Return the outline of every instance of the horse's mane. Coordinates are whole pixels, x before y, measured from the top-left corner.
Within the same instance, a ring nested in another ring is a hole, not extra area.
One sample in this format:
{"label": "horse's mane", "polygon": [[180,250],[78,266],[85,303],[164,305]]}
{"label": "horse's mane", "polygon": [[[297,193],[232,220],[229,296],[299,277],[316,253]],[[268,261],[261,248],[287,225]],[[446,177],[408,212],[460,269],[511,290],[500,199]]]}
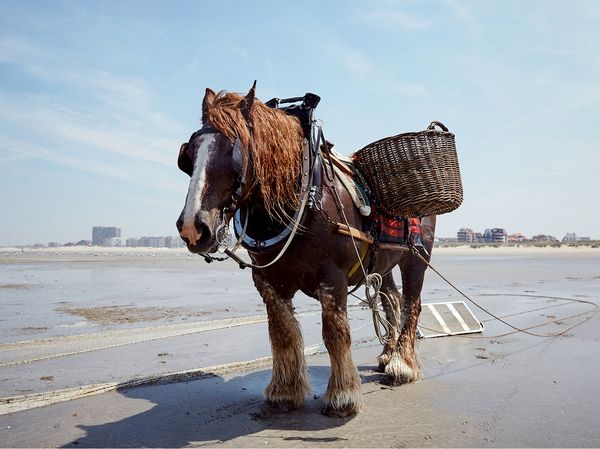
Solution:
{"label": "horse's mane", "polygon": [[253,125],[255,146],[251,142],[251,138],[247,123],[241,111],[240,103],[245,97],[235,93],[219,92],[208,108],[205,119],[215,128],[232,140],[239,137],[242,145],[244,162],[247,163],[249,155],[252,162],[251,166],[254,174],[254,179],[250,176],[247,181],[250,185],[246,197],[258,187],[267,212],[272,216],[280,219],[288,215],[287,211],[297,206],[299,199],[296,184],[300,171],[301,147],[303,139],[303,131],[298,120],[277,109],[267,107],[261,102],[255,99],[251,111],[250,119]]}

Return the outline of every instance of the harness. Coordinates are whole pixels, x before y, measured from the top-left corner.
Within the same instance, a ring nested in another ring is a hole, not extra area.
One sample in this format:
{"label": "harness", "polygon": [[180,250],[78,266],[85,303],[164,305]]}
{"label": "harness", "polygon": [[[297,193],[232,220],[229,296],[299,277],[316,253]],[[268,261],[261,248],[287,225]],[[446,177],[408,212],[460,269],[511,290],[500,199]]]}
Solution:
{"label": "harness", "polygon": [[[247,210],[244,219],[242,216],[242,209],[238,208],[234,215],[234,230],[236,235],[241,241],[242,245],[248,249],[258,250],[259,251],[269,248],[278,244],[291,234],[294,226],[286,226],[280,233],[273,237],[264,240],[251,238],[246,232],[249,213]],[[310,165],[314,161],[310,154],[310,147],[309,142],[305,139],[302,146],[302,165],[301,176],[301,186],[300,190],[304,198],[312,192],[316,190],[316,186],[312,183],[314,176],[315,168]],[[300,207],[296,211],[292,219],[292,223],[299,223],[302,219],[307,202],[301,201]]]}
{"label": "harness", "polygon": [[[334,231],[362,242],[361,251],[357,251],[358,261],[350,270],[349,278],[357,271],[375,241],[372,235],[350,226],[345,217],[343,204],[334,184],[337,178],[348,192],[354,204],[365,217],[371,214],[370,195],[359,173],[357,173],[331,150],[332,145],[325,138],[321,127],[317,125],[313,117],[313,112],[321,98],[314,94],[308,93],[303,97],[282,99],[274,98],[264,104],[270,107],[282,109],[285,113],[297,117],[304,131],[305,138],[302,144],[300,183],[300,203],[290,222],[275,235],[264,238],[253,237],[247,233],[250,211],[248,207],[238,207],[238,203],[244,194],[247,183],[247,176],[252,163],[251,158],[252,150],[244,164],[240,139],[235,140],[232,154],[233,166],[238,178],[230,203],[221,212],[221,221],[216,230],[216,238],[219,246],[218,251],[237,262],[241,269],[248,267],[259,269],[266,268],[276,263],[286,253],[305,217],[306,207],[316,210],[333,227]],[[234,253],[240,246],[255,253],[265,253],[281,245],[278,253],[268,264],[256,265],[245,261]],[[321,207],[322,189],[325,183],[331,190],[336,204],[346,223],[333,222]],[[233,248],[229,249],[227,243],[230,219],[233,219],[233,228],[237,241]],[[253,123],[247,118],[246,123],[250,133],[250,143],[253,149],[255,145]],[[206,123],[197,133],[214,133],[219,131]],[[201,254],[207,262],[227,260],[208,254]],[[360,183],[352,178],[357,177]],[[288,106],[280,105],[294,103]]]}
{"label": "harness", "polygon": [[[262,269],[272,265],[278,261],[287,250],[300,226],[305,214],[306,207],[313,207],[317,200],[316,196],[321,184],[321,160],[319,156],[319,133],[314,140],[312,112],[320,100],[318,96],[309,93],[302,97],[297,97],[283,100],[274,99],[266,103],[269,107],[277,107],[281,104],[303,101],[302,105],[294,105],[284,109],[288,113],[295,110],[303,113],[308,119],[308,124],[301,122],[305,131],[305,138],[302,145],[300,185],[301,200],[298,208],[295,212],[290,224],[286,225],[280,233],[267,239],[255,239],[246,233],[248,223],[249,211],[238,207],[238,202],[243,195],[247,181],[248,168],[252,164],[249,158],[244,165],[240,138],[235,140],[232,156],[234,169],[238,175],[237,185],[232,195],[230,205],[224,208],[221,215],[221,224],[217,227],[216,236],[220,252],[235,260],[242,269],[248,267]],[[264,265],[257,265],[245,262],[234,253],[240,245],[255,252],[262,252],[275,246],[285,242],[278,254],[272,261]],[[233,216],[234,232],[238,240],[232,251],[227,247],[228,223]],[[250,133],[252,148],[255,145],[253,123],[248,119],[246,123]],[[197,133],[219,132],[214,128],[206,123]],[[208,263],[216,260],[220,261],[225,259],[212,256],[208,254],[201,254]],[[306,124],[310,132],[306,132]],[[252,151],[248,152],[251,158]]]}

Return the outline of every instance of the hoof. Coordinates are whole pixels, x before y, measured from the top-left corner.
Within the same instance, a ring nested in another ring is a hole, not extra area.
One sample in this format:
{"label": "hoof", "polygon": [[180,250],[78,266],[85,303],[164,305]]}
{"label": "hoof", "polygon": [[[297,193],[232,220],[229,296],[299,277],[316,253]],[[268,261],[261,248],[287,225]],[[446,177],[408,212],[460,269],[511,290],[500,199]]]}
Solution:
{"label": "hoof", "polygon": [[362,406],[362,398],[360,388],[346,391],[338,391],[334,394],[327,392],[325,396],[324,407],[322,410],[322,414],[331,417],[340,417],[342,418],[352,416],[359,412]]}
{"label": "hoof", "polygon": [[359,410],[357,407],[349,405],[341,409],[337,409],[330,405],[326,405],[322,410],[321,413],[328,417],[345,418],[356,415]]}
{"label": "hoof", "polygon": [[389,364],[391,357],[388,353],[384,352],[382,354],[377,357],[378,365],[377,369],[376,370],[377,372],[384,373],[386,369],[386,366]]}
{"label": "hoof", "polygon": [[304,404],[306,395],[310,392],[310,385],[305,377],[301,376],[298,382],[290,384],[284,384],[272,382],[267,386],[264,392],[265,403],[276,410],[287,411],[294,410],[303,406]]}
{"label": "hoof", "polygon": [[388,381],[389,385],[396,386],[409,383],[413,383],[421,379],[420,372],[418,366],[414,368],[410,366],[396,354],[394,354],[385,369],[385,373],[387,373],[389,377]]}
{"label": "hoof", "polygon": [[405,379],[401,378],[397,378],[390,375],[388,375],[385,379],[380,382],[383,384],[391,387],[395,387],[403,385],[409,383]]}
{"label": "hoof", "polygon": [[265,405],[270,412],[275,413],[286,413],[297,409],[301,406],[291,401],[278,401],[266,400]]}

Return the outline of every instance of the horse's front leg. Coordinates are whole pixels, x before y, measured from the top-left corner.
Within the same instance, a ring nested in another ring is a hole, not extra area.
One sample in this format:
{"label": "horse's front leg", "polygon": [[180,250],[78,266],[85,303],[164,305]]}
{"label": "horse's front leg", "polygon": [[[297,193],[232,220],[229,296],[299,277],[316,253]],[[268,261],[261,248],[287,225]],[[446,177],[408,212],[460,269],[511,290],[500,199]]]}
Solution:
{"label": "horse's front leg", "polygon": [[344,277],[335,287],[323,284],[319,288],[317,295],[322,307],[322,333],[324,342],[330,356],[331,368],[331,374],[324,399],[325,403],[324,414],[328,416],[346,417],[355,414],[360,410],[362,402],[360,377],[351,357],[351,339],[350,328],[347,315],[347,291]]}
{"label": "horse's front leg", "polygon": [[273,360],[272,378],[264,393],[265,399],[268,405],[281,410],[288,410],[297,408],[303,405],[305,398],[310,391],[310,384],[304,354],[304,346],[300,326],[294,315],[294,311],[292,303],[292,295],[284,295],[279,292],[258,273],[253,273],[254,283],[262,297],[267,309],[269,335],[271,344]]}

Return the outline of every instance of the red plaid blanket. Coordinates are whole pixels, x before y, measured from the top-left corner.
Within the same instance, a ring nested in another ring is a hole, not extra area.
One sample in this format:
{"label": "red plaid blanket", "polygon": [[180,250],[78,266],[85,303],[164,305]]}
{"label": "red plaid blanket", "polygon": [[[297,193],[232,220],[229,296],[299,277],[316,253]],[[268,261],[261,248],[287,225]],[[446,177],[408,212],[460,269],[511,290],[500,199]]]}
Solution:
{"label": "red plaid blanket", "polygon": [[423,232],[420,218],[410,218],[406,219],[401,217],[396,217],[386,214],[385,212],[379,211],[376,218],[378,224],[377,228],[378,232],[377,240],[382,243],[388,243],[402,245],[406,245],[411,244],[417,246],[423,246]]}

